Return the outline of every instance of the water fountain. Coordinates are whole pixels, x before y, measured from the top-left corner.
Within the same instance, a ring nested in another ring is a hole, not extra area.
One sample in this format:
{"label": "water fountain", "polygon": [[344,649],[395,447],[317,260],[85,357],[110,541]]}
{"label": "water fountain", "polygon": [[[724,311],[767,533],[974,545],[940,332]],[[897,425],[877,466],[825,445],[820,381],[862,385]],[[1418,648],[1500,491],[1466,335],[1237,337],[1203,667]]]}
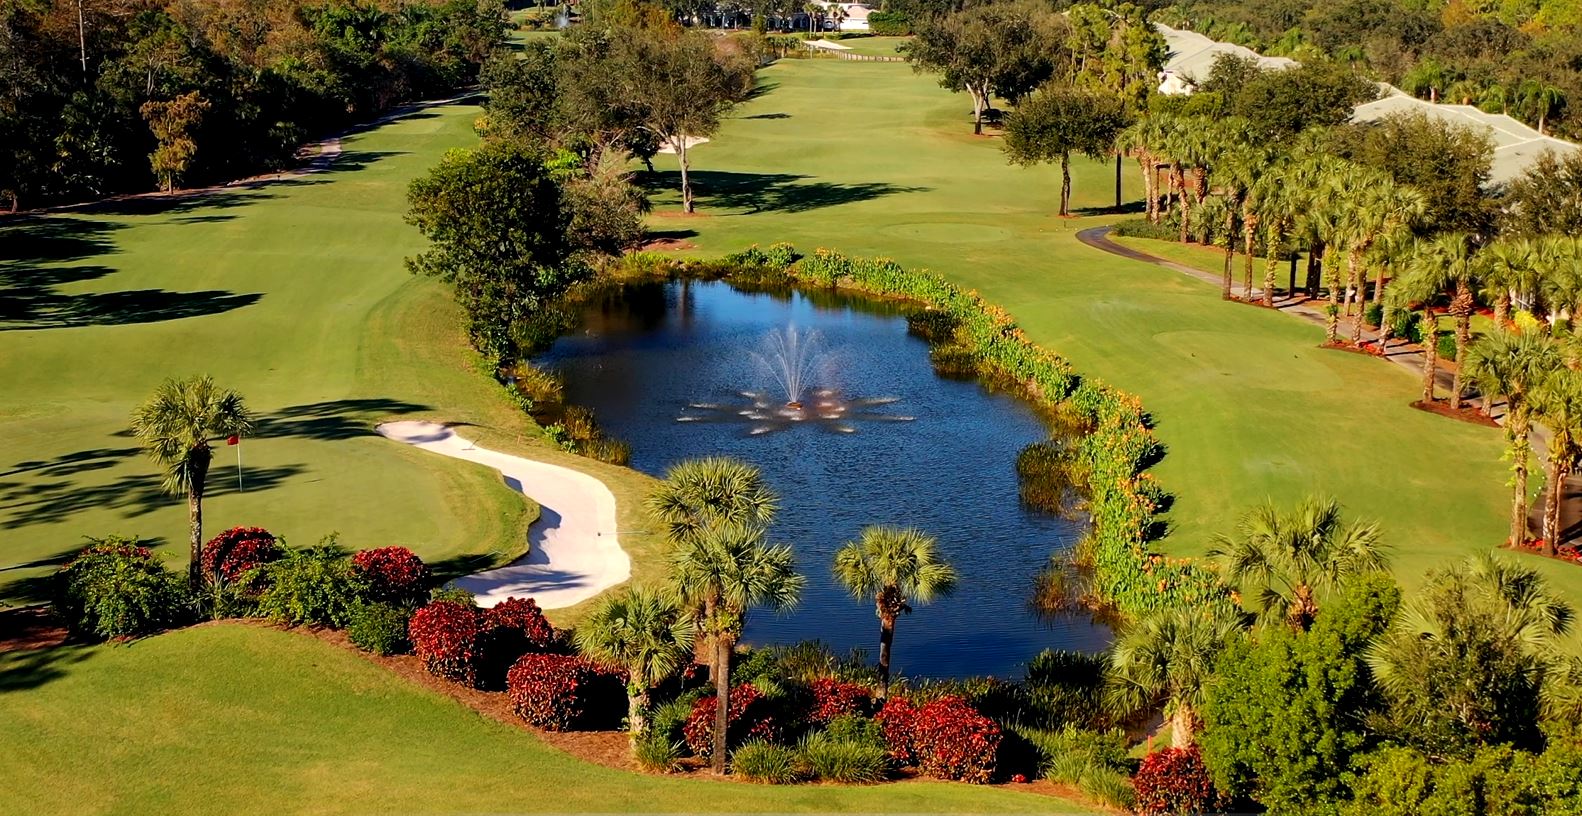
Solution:
{"label": "water fountain", "polygon": [[806,424],[837,433],[855,433],[857,421],[904,422],[914,420],[912,416],[883,413],[873,409],[899,401],[899,397],[845,397],[836,388],[821,384],[832,380],[833,356],[824,349],[822,337],[818,332],[801,332],[794,326],[770,331],[764,342],[764,351],[750,354],[757,367],[779,386],[779,392],[744,390],[737,393],[747,401],[707,402],[690,403],[677,422],[737,422],[750,424],[749,434],[755,435],[784,430],[796,424]]}

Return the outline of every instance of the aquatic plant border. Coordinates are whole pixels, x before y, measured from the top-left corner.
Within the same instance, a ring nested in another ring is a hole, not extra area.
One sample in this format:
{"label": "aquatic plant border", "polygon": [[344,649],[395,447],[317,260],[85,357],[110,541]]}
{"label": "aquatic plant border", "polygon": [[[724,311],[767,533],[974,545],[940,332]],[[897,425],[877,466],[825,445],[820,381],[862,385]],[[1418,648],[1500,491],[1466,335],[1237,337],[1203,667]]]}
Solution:
{"label": "aquatic plant border", "polygon": [[851,257],[823,248],[800,258],[791,245],[781,243],[764,249],[754,246],[716,261],[672,258],[645,252],[624,257],[611,271],[620,278],[675,275],[763,285],[782,284],[852,292],[878,298],[906,300],[948,315],[956,324],[955,340],[972,356],[981,375],[1022,388],[1028,398],[1046,411],[1076,417],[1086,430],[1073,447],[1087,481],[1091,530],[1083,548],[1084,565],[1091,569],[1093,599],[1128,618],[1158,610],[1221,601],[1229,594],[1216,573],[1186,559],[1169,558],[1152,545],[1165,526],[1159,515],[1171,497],[1146,470],[1164,453],[1138,398],[1091,377],[1080,376],[1068,361],[1030,341],[1007,311],[925,269],[908,269],[891,259]]}

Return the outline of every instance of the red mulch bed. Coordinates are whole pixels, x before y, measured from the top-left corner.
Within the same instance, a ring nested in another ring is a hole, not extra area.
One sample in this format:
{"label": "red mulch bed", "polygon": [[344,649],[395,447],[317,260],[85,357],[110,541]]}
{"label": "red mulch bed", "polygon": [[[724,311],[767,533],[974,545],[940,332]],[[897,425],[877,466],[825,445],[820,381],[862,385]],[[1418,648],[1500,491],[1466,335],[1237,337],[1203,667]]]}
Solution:
{"label": "red mulch bed", "polygon": [[1447,401],[1435,400],[1430,403],[1415,401],[1410,404],[1413,408],[1448,418],[1486,427],[1499,427],[1497,422],[1479,409],[1475,407],[1464,407],[1460,409],[1452,409]]}
{"label": "red mulch bed", "polygon": [[0,610],[0,652],[33,650],[56,647],[66,643],[68,632],[51,615],[47,607],[29,607]]}
{"label": "red mulch bed", "polygon": [[1338,340],[1334,342],[1326,342],[1321,344],[1320,348],[1343,351],[1378,358],[1385,356],[1375,346],[1369,343],[1358,345],[1346,340]]}

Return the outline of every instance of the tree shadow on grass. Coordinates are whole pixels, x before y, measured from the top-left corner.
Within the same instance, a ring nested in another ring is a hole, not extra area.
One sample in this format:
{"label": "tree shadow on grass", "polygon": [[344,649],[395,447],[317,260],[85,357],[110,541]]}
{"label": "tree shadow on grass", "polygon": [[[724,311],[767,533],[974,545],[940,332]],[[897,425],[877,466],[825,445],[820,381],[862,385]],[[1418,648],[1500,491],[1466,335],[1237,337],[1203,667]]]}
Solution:
{"label": "tree shadow on grass", "polygon": [[94,657],[94,649],[90,646],[70,644],[23,651],[0,652],[0,694],[34,689],[66,676],[72,667]]}
{"label": "tree shadow on grass", "polygon": [[338,441],[374,434],[373,425],[381,419],[431,410],[428,405],[385,398],[366,398],[335,400],[291,406],[260,417],[255,422],[253,435],[261,438],[284,437],[298,437],[326,441]]}
{"label": "tree shadow on grass", "polygon": [[31,217],[7,222],[0,228],[0,331],[33,330],[98,325],[119,325],[156,322],[218,313],[256,303],[262,295],[254,293],[243,294],[214,290],[179,292],[155,289],[73,294],[60,291],[62,287],[103,279],[116,271],[99,264],[73,263],[116,252],[110,236],[125,225],[83,218]]}
{"label": "tree shadow on grass", "polygon": [[1145,209],[1145,201],[1132,201],[1124,203],[1121,207],[1109,206],[1103,206],[1077,207],[1072,209],[1072,214],[1078,216],[1113,215],[1133,215],[1143,213]]}
{"label": "tree shadow on grass", "polygon": [[[706,206],[761,212],[801,212],[870,200],[897,194],[929,191],[927,187],[904,186],[881,182],[840,183],[834,182],[804,182],[811,176],[788,174],[773,174],[696,170],[689,173],[694,191]],[[652,189],[677,189],[680,183],[679,171],[664,171],[647,175],[644,182]]]}

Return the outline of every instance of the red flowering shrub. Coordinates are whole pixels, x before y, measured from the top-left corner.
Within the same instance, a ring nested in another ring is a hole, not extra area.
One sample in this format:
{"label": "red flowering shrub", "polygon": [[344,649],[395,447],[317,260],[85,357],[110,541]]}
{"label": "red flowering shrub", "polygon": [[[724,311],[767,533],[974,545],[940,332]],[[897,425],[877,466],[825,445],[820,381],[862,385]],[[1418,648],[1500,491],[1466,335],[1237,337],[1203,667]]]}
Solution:
{"label": "red flowering shrub", "polygon": [[534,600],[512,597],[483,612],[481,618],[476,651],[477,677],[480,688],[502,689],[507,681],[507,673],[523,655],[553,651],[556,644],[555,631]]}
{"label": "red flowering shrub", "polygon": [[813,706],[810,716],[813,720],[822,723],[827,723],[836,717],[846,715],[858,715],[867,716],[871,711],[873,702],[870,692],[863,686],[831,678],[822,678],[812,682]]}
{"label": "red flowering shrub", "polygon": [[1134,781],[1137,812],[1146,816],[1175,816],[1179,814],[1197,814],[1214,809],[1219,798],[1199,750],[1195,745],[1186,749],[1170,748],[1150,754],[1143,759]]}
{"label": "red flowering shrub", "polygon": [[994,771],[996,756],[1002,733],[997,725],[959,697],[946,696],[927,703],[918,710],[913,742],[918,765],[924,774],[935,778],[987,784]]}
{"label": "red flowering shrub", "polygon": [[366,584],[366,594],[369,600],[401,606],[415,606],[425,599],[430,573],[428,568],[418,556],[405,547],[393,546],[359,551],[352,558],[353,567]]}
{"label": "red flowering shrub", "polygon": [[416,655],[424,660],[425,665],[432,674],[469,686],[476,684],[476,669],[474,660],[480,627],[480,615],[476,609],[456,601],[434,601],[416,611],[408,625],[408,635]]}
{"label": "red flowering shrub", "polygon": [[623,675],[581,657],[549,654],[529,654],[520,658],[507,674],[507,692],[514,711],[527,722],[538,727],[554,731],[588,728],[614,727],[625,713],[625,692]]}
{"label": "red flowering shrub", "polygon": [[201,554],[201,566],[206,577],[213,578],[217,569],[221,579],[228,583],[236,580],[250,568],[276,560],[282,553],[275,536],[265,529],[256,527],[236,527],[218,534],[204,545]]}
{"label": "red flowering shrub", "polygon": [[[781,729],[772,712],[770,702],[751,684],[743,684],[731,689],[727,714],[727,747],[733,747],[755,738],[774,743],[780,736]],[[712,695],[698,699],[683,728],[683,735],[688,748],[697,756],[707,758],[712,754],[715,719],[717,708],[717,696]]]}
{"label": "red flowering shrub", "polygon": [[891,697],[887,699],[876,718],[880,725],[890,756],[899,763],[905,765],[914,765],[917,760],[915,749],[915,732],[917,723],[918,709],[908,699]]}

